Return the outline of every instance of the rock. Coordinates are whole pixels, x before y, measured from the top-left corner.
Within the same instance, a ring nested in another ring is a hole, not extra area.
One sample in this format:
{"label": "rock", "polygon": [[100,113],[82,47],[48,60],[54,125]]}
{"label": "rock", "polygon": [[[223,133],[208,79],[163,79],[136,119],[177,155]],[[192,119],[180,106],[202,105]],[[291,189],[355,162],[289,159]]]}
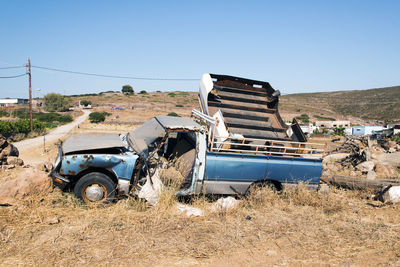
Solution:
{"label": "rock", "polygon": [[47,161],[41,166],[41,170],[45,171],[46,172],[50,172],[52,170],[53,166],[53,164],[51,162]]}
{"label": "rock", "polygon": [[397,171],[395,167],[389,164],[381,163],[377,163],[375,167],[375,170],[377,178],[394,178],[398,176]]}
{"label": "rock", "polygon": [[331,154],[326,156],[323,160],[324,164],[326,162],[330,162],[339,161],[344,159],[349,156],[350,156],[350,153],[334,153],[336,154]]}
{"label": "rock", "polygon": [[377,176],[376,172],[372,170],[368,171],[366,179],[369,180],[375,180]]}
{"label": "rock", "polygon": [[17,157],[13,156],[8,156],[6,160],[6,164],[11,165],[21,166],[25,164],[24,163],[23,160]]}
{"label": "rock", "polygon": [[388,151],[390,153],[395,153],[396,152],[396,148],[392,147],[394,148],[389,148]]}
{"label": "rock", "polygon": [[58,224],[59,223],[59,219],[56,217],[48,217],[44,219],[43,222],[44,223],[50,225],[54,224]]}
{"label": "rock", "polygon": [[8,144],[5,148],[1,150],[0,155],[0,160],[4,160],[3,161],[9,156],[14,156],[18,157],[19,156],[19,152],[17,148],[13,145],[12,144]]}
{"label": "rock", "polygon": [[389,150],[393,148],[394,149],[396,149],[397,145],[398,144],[394,141],[390,140],[388,141],[385,143],[384,143],[383,147],[387,150]]}
{"label": "rock", "polygon": [[218,199],[217,202],[212,205],[211,210],[215,212],[217,211],[224,212],[228,211],[238,206],[240,202],[240,200],[238,200],[230,196],[229,197],[223,198]]}
{"label": "rock", "polygon": [[0,188],[0,205],[12,205],[17,204],[19,200],[21,200],[43,194],[49,193],[52,189],[52,181],[50,177],[46,173],[36,169],[25,169],[18,178],[5,182]]}
{"label": "rock", "polygon": [[356,169],[363,172],[367,172],[372,170],[374,169],[374,165],[375,165],[373,161],[366,161],[361,163],[356,166]]}
{"label": "rock", "polygon": [[380,200],[384,202],[385,203],[396,203],[400,202],[400,186],[392,186],[388,187],[390,188],[386,187],[380,192],[384,194],[380,194]]}

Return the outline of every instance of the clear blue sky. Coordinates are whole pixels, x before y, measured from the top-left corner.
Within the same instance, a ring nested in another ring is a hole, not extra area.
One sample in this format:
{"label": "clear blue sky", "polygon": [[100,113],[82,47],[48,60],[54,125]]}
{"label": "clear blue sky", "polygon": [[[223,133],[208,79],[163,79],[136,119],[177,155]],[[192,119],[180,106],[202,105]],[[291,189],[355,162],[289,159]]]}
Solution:
{"label": "clear blue sky", "polygon": [[[351,1],[172,1],[72,1],[39,1],[0,0],[0,67],[8,67],[7,63],[21,65],[30,57],[32,65],[103,74],[168,78],[200,78],[204,72],[233,75],[267,81],[283,93],[290,93],[358,89],[400,85],[400,1],[369,0]],[[120,90],[122,85],[130,84],[137,90],[184,90],[197,91],[199,82],[143,81],[89,77],[32,69],[33,90],[41,88],[40,96],[50,92],[71,94],[90,93],[111,90]],[[28,97],[27,76],[14,79],[0,79],[0,97]],[[0,77],[23,73],[24,69],[0,69]]]}

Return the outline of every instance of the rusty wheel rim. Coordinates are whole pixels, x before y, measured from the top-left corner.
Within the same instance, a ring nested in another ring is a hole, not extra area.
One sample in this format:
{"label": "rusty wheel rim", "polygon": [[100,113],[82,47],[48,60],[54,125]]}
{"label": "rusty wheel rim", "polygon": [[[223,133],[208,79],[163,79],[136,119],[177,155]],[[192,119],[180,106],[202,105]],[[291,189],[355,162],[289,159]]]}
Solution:
{"label": "rusty wheel rim", "polygon": [[99,203],[105,201],[107,197],[108,196],[106,187],[102,184],[94,183],[95,184],[90,184],[85,187],[82,191],[82,196],[83,200],[87,203],[92,203],[94,202]]}

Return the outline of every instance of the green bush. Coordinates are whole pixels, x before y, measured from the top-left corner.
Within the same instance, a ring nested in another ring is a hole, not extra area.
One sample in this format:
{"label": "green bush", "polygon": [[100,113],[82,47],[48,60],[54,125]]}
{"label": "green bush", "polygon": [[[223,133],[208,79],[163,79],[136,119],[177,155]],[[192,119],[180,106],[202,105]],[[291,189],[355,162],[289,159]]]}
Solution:
{"label": "green bush", "polygon": [[318,119],[323,120],[335,121],[337,119],[330,117],[323,117],[325,116],[314,115],[314,117]]}
{"label": "green bush", "polygon": [[173,112],[171,112],[167,114],[167,116],[180,117],[177,113]]}
{"label": "green bush", "polygon": [[91,123],[95,123],[102,122],[105,120],[105,114],[103,113],[97,112],[93,112],[89,114],[89,120]]}
{"label": "green bush", "polygon": [[394,141],[398,144],[400,144],[400,134],[395,134],[397,135],[392,135],[394,136],[390,137],[390,140]]}
{"label": "green bush", "polygon": [[179,104],[177,104],[176,107],[185,107],[183,105]]}
{"label": "green bush", "polygon": [[81,100],[80,103],[82,106],[88,106],[92,104],[93,103],[89,100]]}
{"label": "green bush", "polygon": [[[15,134],[23,133],[26,134],[31,131],[30,130],[30,121],[25,119],[24,120],[12,121],[0,121],[0,131],[3,135],[8,136]],[[33,120],[33,130],[36,131],[40,132],[44,130],[45,130],[45,125],[41,122],[37,120]]]}
{"label": "green bush", "polygon": [[127,94],[133,94],[134,92],[133,87],[130,85],[126,85],[122,86],[122,93]]}
{"label": "green bush", "polygon": [[305,123],[307,123],[311,120],[308,119],[310,119],[308,115],[306,114],[301,114],[301,115],[296,117],[296,119],[300,120]]}
{"label": "green bush", "polygon": [[142,90],[138,93],[141,94],[147,94],[147,91],[143,90]]}
{"label": "green bush", "polygon": [[172,92],[167,94],[169,95],[167,96],[174,97],[176,96],[176,94]]}
{"label": "green bush", "polygon": [[337,135],[341,136],[345,136],[345,128],[343,127],[337,127],[333,129],[334,134]]}

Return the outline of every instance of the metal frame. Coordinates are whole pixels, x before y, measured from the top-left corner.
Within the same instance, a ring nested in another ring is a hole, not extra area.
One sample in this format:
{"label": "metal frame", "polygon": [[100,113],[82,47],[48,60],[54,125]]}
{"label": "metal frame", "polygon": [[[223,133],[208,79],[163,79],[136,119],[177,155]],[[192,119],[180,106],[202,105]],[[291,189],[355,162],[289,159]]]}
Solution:
{"label": "metal frame", "polygon": [[[237,137],[228,137],[232,140],[237,140],[242,141],[237,143],[226,141],[216,141],[220,136],[214,136],[213,132],[213,137],[210,146],[210,152],[222,152],[220,151],[237,153],[256,154],[274,155],[291,156],[302,156],[319,155],[322,157],[326,152],[326,148],[324,144],[314,143],[299,142],[289,141],[273,140],[265,139],[245,138]],[[237,149],[219,147],[216,145],[231,145],[256,148],[254,149],[256,150]],[[246,141],[256,141],[265,143],[268,142],[272,145],[247,144],[246,145]],[[315,146],[324,147],[324,149],[318,148],[308,148],[305,146],[311,146],[309,145]],[[277,151],[266,150],[264,149],[277,149]],[[298,145],[297,147],[292,145]],[[304,151],[309,153],[303,153]],[[299,153],[293,151],[298,151]],[[310,153],[315,152],[317,153]]]}

